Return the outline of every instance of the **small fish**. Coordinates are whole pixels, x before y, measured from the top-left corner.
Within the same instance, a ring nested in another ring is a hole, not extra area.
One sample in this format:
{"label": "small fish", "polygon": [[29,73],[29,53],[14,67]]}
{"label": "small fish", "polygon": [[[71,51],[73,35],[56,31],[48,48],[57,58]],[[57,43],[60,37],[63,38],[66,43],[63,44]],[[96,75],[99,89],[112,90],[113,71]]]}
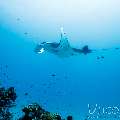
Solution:
{"label": "small fish", "polygon": [[25,32],[24,34],[27,35],[29,33]]}
{"label": "small fish", "polygon": [[20,18],[17,18],[17,21],[20,21]]}
{"label": "small fish", "polygon": [[97,55],[97,59],[100,59],[99,55],[98,57]]}
{"label": "small fish", "polygon": [[118,48],[114,48],[117,50],[119,50],[120,48],[116,47]]}
{"label": "small fish", "polygon": [[52,77],[55,77],[57,75],[55,74],[51,74]]}
{"label": "small fish", "polygon": [[29,93],[25,93],[25,96],[29,95],[27,94]]}
{"label": "small fish", "polygon": [[104,59],[104,56],[101,56],[102,59]]}

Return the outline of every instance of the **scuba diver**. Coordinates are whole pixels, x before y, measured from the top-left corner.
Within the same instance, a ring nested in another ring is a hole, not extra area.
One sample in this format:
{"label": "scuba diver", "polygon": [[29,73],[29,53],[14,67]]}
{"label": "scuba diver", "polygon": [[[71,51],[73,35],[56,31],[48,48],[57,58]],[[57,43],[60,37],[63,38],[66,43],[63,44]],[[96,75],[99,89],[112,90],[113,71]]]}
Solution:
{"label": "scuba diver", "polygon": [[81,49],[75,48],[72,47],[69,42],[65,32],[64,33],[63,28],[61,28],[61,38],[59,43],[53,42],[43,42],[39,44],[36,46],[34,51],[36,51],[34,52],[40,54],[44,52],[48,52],[56,55],[60,57],[68,57],[81,54],[87,55],[87,54],[92,52],[92,50],[88,48],[88,45],[86,45],[82,48]]}

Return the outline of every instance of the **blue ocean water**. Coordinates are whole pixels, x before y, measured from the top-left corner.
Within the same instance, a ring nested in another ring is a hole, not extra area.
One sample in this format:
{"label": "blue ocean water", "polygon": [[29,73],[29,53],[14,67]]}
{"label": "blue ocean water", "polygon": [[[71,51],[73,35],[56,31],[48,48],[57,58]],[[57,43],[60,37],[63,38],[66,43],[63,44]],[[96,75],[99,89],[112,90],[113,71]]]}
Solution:
{"label": "blue ocean water", "polygon": [[[28,11],[22,12],[16,10],[19,14],[14,14],[15,11],[11,10],[13,6],[11,4],[9,9],[6,2],[2,4],[2,0],[0,0],[1,3],[0,8],[1,8],[0,15],[0,63],[3,69],[2,73],[3,72],[7,72],[8,75],[8,78],[1,74],[1,84],[6,87],[13,86],[16,88],[17,96],[17,105],[14,111],[20,111],[23,106],[35,102],[37,102],[43,106],[47,110],[54,113],[58,113],[63,116],[72,115],[77,120],[88,113],[88,103],[93,105],[97,104],[115,106],[119,105],[120,97],[120,50],[115,48],[120,48],[119,21],[120,17],[117,14],[117,9],[112,13],[110,18],[106,19],[103,13],[101,17],[106,20],[101,21],[97,20],[94,24],[94,20],[91,22],[81,20],[79,23],[76,19],[71,18],[72,20],[68,22],[65,18],[61,22],[56,20],[55,23],[52,17],[50,15],[39,18],[39,16],[36,17],[43,20],[37,21],[34,17],[33,11],[29,16]],[[87,55],[82,55],[74,56],[67,58],[60,58],[54,54],[48,53],[44,53],[39,55],[34,52],[34,47],[35,49],[37,43],[45,41],[52,41],[59,42],[60,38],[60,34],[59,30],[62,23],[63,26],[68,35],[71,45],[77,48],[87,44],[91,49],[95,49],[96,51]],[[102,59],[96,59],[101,56],[105,57]],[[102,49],[108,49],[107,51],[103,51]],[[7,64],[8,69],[4,68]],[[55,16],[57,19],[59,19],[59,16]],[[16,6],[17,4],[16,0],[15,2]],[[28,93],[27,97],[25,94]]]}

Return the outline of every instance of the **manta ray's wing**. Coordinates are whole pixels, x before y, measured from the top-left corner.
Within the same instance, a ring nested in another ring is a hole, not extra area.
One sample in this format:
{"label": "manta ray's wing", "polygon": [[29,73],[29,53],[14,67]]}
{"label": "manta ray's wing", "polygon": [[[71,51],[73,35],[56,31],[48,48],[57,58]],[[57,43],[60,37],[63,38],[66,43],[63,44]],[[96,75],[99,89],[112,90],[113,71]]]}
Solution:
{"label": "manta ray's wing", "polygon": [[67,49],[70,48],[70,45],[66,34],[63,30],[63,28],[61,28],[61,37],[59,45],[59,48],[63,49]]}

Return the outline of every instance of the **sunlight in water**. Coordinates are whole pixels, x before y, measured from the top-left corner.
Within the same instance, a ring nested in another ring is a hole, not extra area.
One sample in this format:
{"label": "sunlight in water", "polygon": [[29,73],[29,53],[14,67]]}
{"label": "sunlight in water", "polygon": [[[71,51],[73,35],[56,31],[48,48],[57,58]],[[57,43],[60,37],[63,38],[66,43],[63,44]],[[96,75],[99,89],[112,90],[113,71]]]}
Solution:
{"label": "sunlight in water", "polygon": [[0,21],[2,24],[2,26],[5,26],[13,31],[16,31],[19,35],[23,34],[23,31],[28,32],[28,35],[32,36],[32,41],[44,41],[44,40],[52,42],[53,41],[59,41],[59,34],[60,28],[62,25],[67,33],[68,33],[70,40],[71,43],[80,46],[78,45],[85,44],[89,44],[95,46],[111,46],[115,44],[120,44],[120,37],[119,30],[120,24],[118,24],[120,17],[119,18],[120,9],[119,7],[120,1],[116,0],[62,0],[35,0],[37,1],[29,0],[14,0],[10,1],[6,0],[7,1],[0,0],[0,9],[1,7],[0,16]]}

